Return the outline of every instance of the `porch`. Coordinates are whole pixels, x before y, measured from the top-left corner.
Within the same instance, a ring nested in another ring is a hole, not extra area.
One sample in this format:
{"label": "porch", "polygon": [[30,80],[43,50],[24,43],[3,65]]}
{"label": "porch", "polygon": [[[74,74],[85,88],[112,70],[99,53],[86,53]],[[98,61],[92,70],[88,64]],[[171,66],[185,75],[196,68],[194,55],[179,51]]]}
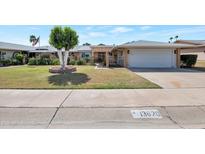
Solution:
{"label": "porch", "polygon": [[92,57],[94,62],[96,63],[100,63],[107,67],[113,66],[126,67],[127,67],[127,58],[128,50],[126,49],[120,48],[116,49],[112,47],[114,46],[95,46],[93,47],[92,48]]}

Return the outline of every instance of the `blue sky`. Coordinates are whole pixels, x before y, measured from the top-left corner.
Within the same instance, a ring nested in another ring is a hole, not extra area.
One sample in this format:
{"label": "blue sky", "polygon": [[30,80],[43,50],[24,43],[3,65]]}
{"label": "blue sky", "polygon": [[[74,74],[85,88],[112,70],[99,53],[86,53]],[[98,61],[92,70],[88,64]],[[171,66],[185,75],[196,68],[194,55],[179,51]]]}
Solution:
{"label": "blue sky", "polygon": [[[84,25],[80,26],[66,25],[71,27],[76,30],[79,36],[79,44],[82,44],[86,42],[93,44],[97,44],[101,43],[108,44],[119,44],[135,40],[145,40],[160,41],[167,42],[171,36],[179,35],[179,39],[192,39],[205,40],[205,26],[190,26],[192,25],[186,26],[173,26],[175,25],[169,26],[163,25],[159,26],[155,25],[134,25],[130,26],[122,25],[100,25],[96,26],[92,25]],[[29,40],[29,36],[32,34],[41,37],[41,45],[49,45],[48,40],[50,31],[54,26],[48,25],[50,26],[42,25],[28,25],[20,26],[22,25],[14,26],[15,25],[10,26],[6,26],[0,25],[0,41],[3,42],[17,43],[19,44],[30,45]]]}

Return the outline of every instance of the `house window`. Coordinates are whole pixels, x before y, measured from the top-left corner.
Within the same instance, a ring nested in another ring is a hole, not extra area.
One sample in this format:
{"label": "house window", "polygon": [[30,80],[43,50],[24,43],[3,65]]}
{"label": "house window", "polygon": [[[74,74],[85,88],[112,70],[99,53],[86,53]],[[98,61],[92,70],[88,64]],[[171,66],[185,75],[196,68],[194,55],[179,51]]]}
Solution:
{"label": "house window", "polygon": [[4,52],[0,51],[0,60],[6,58],[4,57],[6,54],[6,52]]}
{"label": "house window", "polygon": [[82,53],[81,56],[83,58],[89,58],[90,57],[89,53]]}
{"label": "house window", "polygon": [[89,54],[85,54],[85,57],[88,58],[91,56]]}

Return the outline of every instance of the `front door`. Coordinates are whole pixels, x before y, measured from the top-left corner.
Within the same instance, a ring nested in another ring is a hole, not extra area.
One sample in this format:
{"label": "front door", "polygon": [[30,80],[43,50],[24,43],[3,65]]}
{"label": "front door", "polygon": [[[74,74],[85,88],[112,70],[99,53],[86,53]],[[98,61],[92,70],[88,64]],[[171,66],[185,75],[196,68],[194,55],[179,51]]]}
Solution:
{"label": "front door", "polygon": [[105,53],[103,52],[99,52],[98,55],[97,62],[101,63],[105,62]]}

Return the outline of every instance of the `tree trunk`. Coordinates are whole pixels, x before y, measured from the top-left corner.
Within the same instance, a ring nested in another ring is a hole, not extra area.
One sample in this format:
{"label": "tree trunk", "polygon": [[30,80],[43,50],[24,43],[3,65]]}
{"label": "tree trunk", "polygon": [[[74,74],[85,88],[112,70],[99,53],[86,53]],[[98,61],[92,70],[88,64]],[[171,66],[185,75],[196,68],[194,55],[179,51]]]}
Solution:
{"label": "tree trunk", "polygon": [[61,68],[64,72],[65,69],[66,64],[67,66],[67,61],[69,52],[68,51],[64,51],[60,50],[59,49],[58,54],[60,62]]}

